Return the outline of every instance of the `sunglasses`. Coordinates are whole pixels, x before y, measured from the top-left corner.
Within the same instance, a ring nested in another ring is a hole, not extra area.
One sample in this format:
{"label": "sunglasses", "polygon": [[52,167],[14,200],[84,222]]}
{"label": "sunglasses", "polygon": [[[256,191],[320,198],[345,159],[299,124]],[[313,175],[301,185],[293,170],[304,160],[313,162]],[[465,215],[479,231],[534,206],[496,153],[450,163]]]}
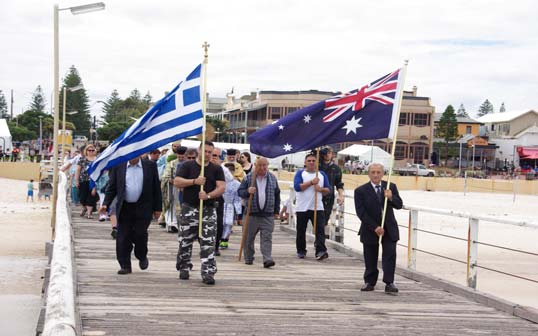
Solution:
{"label": "sunglasses", "polygon": [[89,149],[86,151],[91,152],[95,152],[95,149]]}
{"label": "sunglasses", "polygon": [[197,157],[193,156],[188,156],[187,159],[194,159]]}
{"label": "sunglasses", "polygon": [[213,154],[212,157],[219,157],[219,155],[215,154]]}

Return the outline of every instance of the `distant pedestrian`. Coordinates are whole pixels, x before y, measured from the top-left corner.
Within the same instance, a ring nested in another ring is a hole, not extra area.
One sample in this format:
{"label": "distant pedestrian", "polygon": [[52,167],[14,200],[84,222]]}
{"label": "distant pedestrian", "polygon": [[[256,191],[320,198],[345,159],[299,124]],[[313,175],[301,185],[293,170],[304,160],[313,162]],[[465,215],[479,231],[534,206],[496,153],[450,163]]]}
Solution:
{"label": "distant pedestrian", "polygon": [[33,184],[34,180],[32,178],[29,183],[27,185],[27,196],[26,201],[27,203],[30,198],[33,203],[34,201],[34,196],[33,198],[35,188]]}
{"label": "distant pedestrian", "polygon": [[90,144],[85,147],[83,158],[82,156],[78,161],[75,177],[75,182],[79,193],[79,197],[82,208],[80,215],[82,218],[85,214],[89,220],[93,218],[92,213],[94,210],[98,197],[96,193],[92,192],[94,188],[90,184],[90,177],[87,171],[90,165],[96,158],[96,149],[94,145]]}
{"label": "distant pedestrian", "polygon": [[[399,230],[397,222],[394,215],[394,209],[402,209],[403,203],[395,184],[391,183],[389,189],[386,182],[382,180],[384,173],[384,166],[379,163],[371,163],[368,167],[368,174],[370,181],[355,189],[354,196],[356,213],[361,222],[359,231],[360,239],[363,245],[363,250],[365,266],[364,279],[364,284],[360,291],[373,291],[377,282],[379,273],[378,269],[379,237],[382,237],[381,243],[383,250],[382,259],[383,281],[386,285],[385,292],[390,293],[398,293],[398,288],[394,286],[394,277],[396,261],[396,246],[399,239]],[[387,206],[385,214],[385,226],[381,228],[383,206],[387,197]]]}

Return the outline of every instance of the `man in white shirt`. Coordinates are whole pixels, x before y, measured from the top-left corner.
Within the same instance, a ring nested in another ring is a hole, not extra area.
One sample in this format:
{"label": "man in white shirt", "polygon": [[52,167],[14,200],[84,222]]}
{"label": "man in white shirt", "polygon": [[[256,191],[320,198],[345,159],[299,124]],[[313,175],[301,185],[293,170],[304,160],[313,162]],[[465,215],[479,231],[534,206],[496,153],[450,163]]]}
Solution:
{"label": "man in white shirt", "polygon": [[316,252],[315,256],[317,260],[322,260],[328,258],[327,249],[325,245],[325,227],[324,209],[322,201],[322,196],[328,193],[332,190],[327,175],[322,171],[316,172],[317,163],[315,153],[308,153],[305,158],[305,169],[301,169],[296,172],[294,179],[294,188],[297,193],[296,200],[297,232],[296,241],[297,257],[303,259],[307,255],[306,245],[306,230],[308,221],[314,222],[314,209],[316,209],[316,223],[315,242],[314,244]]}

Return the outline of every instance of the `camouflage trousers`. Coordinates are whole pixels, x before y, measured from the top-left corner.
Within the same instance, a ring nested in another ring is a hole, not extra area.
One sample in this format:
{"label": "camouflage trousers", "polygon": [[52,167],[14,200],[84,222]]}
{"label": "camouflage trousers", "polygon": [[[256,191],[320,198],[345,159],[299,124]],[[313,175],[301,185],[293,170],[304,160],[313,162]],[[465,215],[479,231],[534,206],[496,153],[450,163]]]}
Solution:
{"label": "camouflage trousers", "polygon": [[217,272],[216,261],[214,256],[217,221],[216,209],[211,206],[204,206],[202,220],[202,237],[198,237],[199,229],[199,208],[195,208],[185,203],[182,206],[178,227],[178,233],[179,249],[177,255],[176,269],[179,271],[185,270],[190,271],[192,268],[192,261],[191,263],[193,243],[197,237],[200,245],[201,272],[202,276],[209,274],[212,275]]}

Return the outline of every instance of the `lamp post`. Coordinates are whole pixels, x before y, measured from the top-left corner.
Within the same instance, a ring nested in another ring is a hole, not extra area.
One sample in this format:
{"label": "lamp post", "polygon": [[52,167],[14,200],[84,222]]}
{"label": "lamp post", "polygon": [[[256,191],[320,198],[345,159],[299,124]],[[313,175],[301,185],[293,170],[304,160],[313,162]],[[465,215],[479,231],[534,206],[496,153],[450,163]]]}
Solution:
{"label": "lamp post", "polygon": [[52,210],[51,223],[53,240],[55,234],[54,230],[56,219],[56,206],[58,195],[58,173],[59,169],[58,164],[58,143],[59,121],[59,18],[59,11],[70,10],[73,15],[76,15],[105,9],[105,4],[102,2],[90,4],[65,8],[60,8],[56,3],[53,8],[54,30],[54,113],[53,148],[53,189]]}
{"label": "lamp post", "polygon": [[[63,113],[62,134],[62,153],[61,160],[63,163],[65,150],[66,124],[66,101],[67,91],[72,92],[74,92],[83,89],[83,86],[84,85],[80,84],[70,88],[64,87],[63,92]],[[78,113],[78,111],[74,111],[75,113],[70,112],[69,114],[72,115]]]}
{"label": "lamp post", "polygon": [[43,160],[42,145],[42,120],[43,116],[39,116],[39,154],[41,158],[41,162]]}

